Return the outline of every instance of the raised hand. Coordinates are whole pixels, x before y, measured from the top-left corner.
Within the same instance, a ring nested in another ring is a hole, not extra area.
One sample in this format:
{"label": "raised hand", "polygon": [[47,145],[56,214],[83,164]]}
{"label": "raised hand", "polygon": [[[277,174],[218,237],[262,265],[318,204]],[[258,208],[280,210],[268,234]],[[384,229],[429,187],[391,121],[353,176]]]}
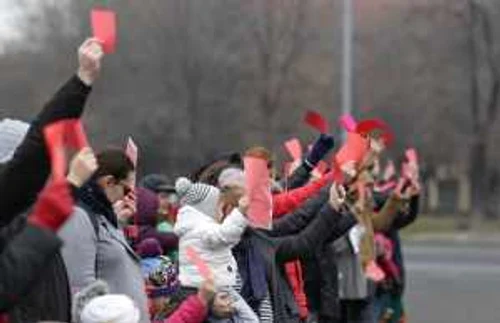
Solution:
{"label": "raised hand", "polygon": [[104,53],[100,41],[95,38],[89,38],[82,44],[78,50],[78,54],[79,66],[77,73],[77,75],[83,83],[84,83],[88,86],[92,85],[99,75],[101,68],[101,63]]}
{"label": "raised hand", "polygon": [[336,183],[333,183],[330,189],[329,204],[337,211],[339,211],[346,200],[346,191],[343,185],[340,185]]}
{"label": "raised hand", "polygon": [[77,187],[80,187],[87,182],[97,169],[98,167],[96,158],[91,148],[87,147],[81,150],[73,159],[70,164],[69,171],[67,179],[71,184]]}

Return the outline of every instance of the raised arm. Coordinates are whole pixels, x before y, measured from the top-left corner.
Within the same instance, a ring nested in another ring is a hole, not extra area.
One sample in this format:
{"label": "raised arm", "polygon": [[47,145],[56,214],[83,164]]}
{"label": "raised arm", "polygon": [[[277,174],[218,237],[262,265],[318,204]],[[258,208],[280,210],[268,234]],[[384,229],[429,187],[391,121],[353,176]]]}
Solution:
{"label": "raised arm", "polygon": [[419,212],[420,196],[416,195],[411,198],[408,205],[408,209],[401,210],[391,226],[395,229],[398,230],[402,229],[411,224],[415,221],[417,217]]}
{"label": "raised arm", "polygon": [[302,231],[298,234],[277,239],[278,247],[277,246],[276,257],[277,261],[281,263],[305,256],[313,252],[327,240],[331,238],[336,239],[347,233],[350,228],[356,224],[356,219],[350,214],[343,215],[335,210],[329,203],[325,203],[317,217]]}
{"label": "raised arm", "polygon": [[16,151],[12,159],[1,168],[0,183],[0,226],[8,223],[15,217],[27,209],[34,201],[39,191],[43,188],[50,171],[49,161],[42,132],[44,127],[53,122],[64,119],[81,117],[87,97],[91,90],[90,86],[98,75],[102,56],[102,52],[99,45],[93,40],[87,40],[79,50],[79,66],[77,74],[64,84],[43,109],[35,119],[23,141]]}
{"label": "raised arm", "polygon": [[323,188],[318,194],[317,196],[310,199],[300,208],[292,213],[274,221],[270,235],[275,237],[284,236],[297,233],[304,229],[316,216],[328,199],[329,190],[330,186]]}
{"label": "raised arm", "polygon": [[277,219],[297,209],[305,202],[309,199],[315,196],[326,185],[331,182],[333,173],[329,173],[318,180],[304,186],[285,192],[279,194],[273,195],[273,218]]}
{"label": "raised arm", "polygon": [[291,176],[285,179],[281,182],[282,186],[287,189],[294,189],[305,185],[309,181],[311,172],[316,166],[328,153],[334,146],[334,139],[331,135],[321,134],[314,144],[311,150],[300,166],[295,170]]}
{"label": "raised arm", "polygon": [[232,246],[236,245],[240,240],[242,235],[248,224],[247,218],[242,214],[238,208],[234,208],[233,210],[221,224],[212,224],[206,227],[200,228],[200,235],[203,240],[211,246],[215,247],[223,245]]}

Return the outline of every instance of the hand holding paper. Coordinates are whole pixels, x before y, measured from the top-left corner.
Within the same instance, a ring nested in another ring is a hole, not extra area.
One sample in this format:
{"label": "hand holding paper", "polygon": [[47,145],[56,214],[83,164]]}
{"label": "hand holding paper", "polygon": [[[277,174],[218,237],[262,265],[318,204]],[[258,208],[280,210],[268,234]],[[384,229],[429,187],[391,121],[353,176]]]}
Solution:
{"label": "hand holding paper", "polygon": [[78,51],[79,68],[77,74],[81,81],[85,83],[87,86],[91,86],[97,78],[100,72],[101,68],[101,62],[104,55],[103,50],[101,44],[98,39],[94,38],[90,38],[85,41],[80,47]]}
{"label": "hand holding paper", "polygon": [[69,173],[67,177],[68,181],[76,187],[81,187],[91,177],[98,167],[96,158],[91,148],[87,147],[81,150],[73,159],[70,164]]}
{"label": "hand holding paper", "polygon": [[367,278],[368,278],[375,282],[379,282],[383,281],[386,277],[385,273],[382,270],[372,259],[368,265],[366,269],[366,274]]}
{"label": "hand holding paper", "polygon": [[91,12],[91,23],[94,37],[98,39],[102,44],[104,53],[111,54],[115,52],[116,42],[116,15],[114,11],[108,9],[100,8],[94,8]]}
{"label": "hand holding paper", "polygon": [[47,145],[51,160],[52,175],[55,180],[65,179],[66,171],[67,170],[65,149],[67,147],[79,150],[89,146],[81,122],[76,119],[72,119],[68,120],[62,120],[45,127],[43,131],[46,145]]}

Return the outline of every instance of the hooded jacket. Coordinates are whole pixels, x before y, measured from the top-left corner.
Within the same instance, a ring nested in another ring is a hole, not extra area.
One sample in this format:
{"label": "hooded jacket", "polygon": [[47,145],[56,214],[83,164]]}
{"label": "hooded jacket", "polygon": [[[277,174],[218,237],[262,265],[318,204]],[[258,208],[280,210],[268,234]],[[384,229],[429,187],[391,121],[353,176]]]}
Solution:
{"label": "hooded jacket", "polygon": [[218,287],[234,286],[236,282],[236,273],[238,269],[235,258],[234,258],[230,249],[239,242],[243,233],[248,225],[248,221],[244,215],[236,208],[228,215],[222,223],[218,223],[214,218],[199,211],[195,208],[187,205],[180,209],[174,231],[179,237],[179,279],[182,286],[199,288],[204,280],[195,265],[190,260],[186,252],[188,248],[193,248],[206,263],[213,272],[215,285]]}

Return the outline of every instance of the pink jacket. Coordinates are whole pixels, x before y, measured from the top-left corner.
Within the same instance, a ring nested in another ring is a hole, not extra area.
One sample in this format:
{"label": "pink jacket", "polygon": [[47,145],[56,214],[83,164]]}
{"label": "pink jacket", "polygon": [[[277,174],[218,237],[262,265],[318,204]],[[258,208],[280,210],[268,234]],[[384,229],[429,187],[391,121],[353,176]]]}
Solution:
{"label": "pink jacket", "polygon": [[171,316],[166,319],[165,323],[201,323],[205,320],[208,313],[208,308],[201,300],[197,295],[193,295],[186,299],[180,306]]}

